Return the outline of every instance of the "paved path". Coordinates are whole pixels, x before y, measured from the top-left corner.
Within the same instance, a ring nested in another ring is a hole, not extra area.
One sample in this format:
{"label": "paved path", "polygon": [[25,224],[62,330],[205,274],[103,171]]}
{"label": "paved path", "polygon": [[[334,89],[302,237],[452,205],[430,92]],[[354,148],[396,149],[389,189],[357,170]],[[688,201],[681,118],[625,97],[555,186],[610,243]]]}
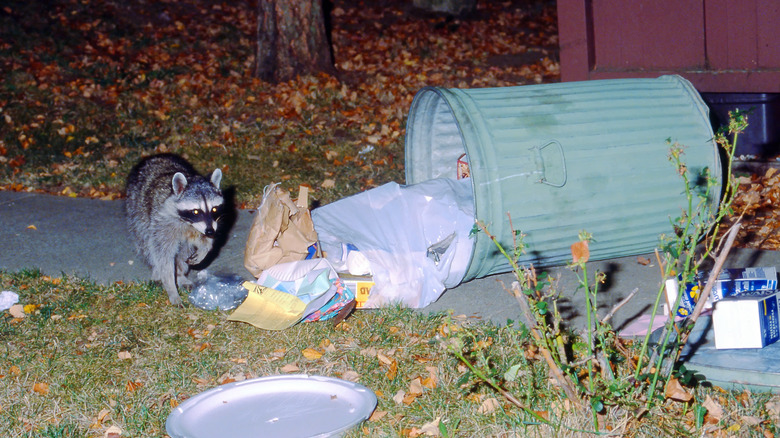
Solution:
{"label": "paved path", "polygon": [[[61,197],[40,194],[0,191],[0,269],[10,271],[39,267],[46,275],[75,274],[104,284],[116,281],[147,281],[151,271],[135,254],[126,232],[123,214],[123,202]],[[601,270],[607,273],[607,282],[603,285],[599,300],[602,315],[634,289],[639,288],[639,294],[614,317],[613,324],[617,329],[624,328],[638,316],[650,312],[660,285],[659,270],[652,255],[645,253],[642,257],[653,260],[649,265],[639,264],[636,256],[589,263],[589,272]],[[470,281],[448,291],[436,302],[421,311],[445,311],[451,309],[456,315],[463,314],[503,324],[509,319],[521,320],[519,307],[512,296],[503,290],[500,280],[509,285],[513,279],[512,274],[501,274]],[[242,210],[238,214],[227,241],[208,270],[214,273],[232,273],[251,278],[243,266],[243,251],[254,211]],[[560,302],[560,308],[565,320],[574,326],[583,327],[585,323],[583,291],[578,291],[575,273],[564,267],[550,269],[554,277],[560,277],[559,285],[564,295]],[[780,253],[738,249],[729,260],[728,266],[780,266]]]}

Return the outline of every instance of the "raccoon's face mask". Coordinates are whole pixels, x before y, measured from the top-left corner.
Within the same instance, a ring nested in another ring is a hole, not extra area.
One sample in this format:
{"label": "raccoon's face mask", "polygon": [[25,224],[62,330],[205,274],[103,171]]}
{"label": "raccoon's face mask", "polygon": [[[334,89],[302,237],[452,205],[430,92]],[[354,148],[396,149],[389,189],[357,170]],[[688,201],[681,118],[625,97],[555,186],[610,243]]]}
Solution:
{"label": "raccoon's face mask", "polygon": [[211,183],[196,180],[189,184],[183,174],[178,173],[174,176],[173,185],[174,193],[177,197],[176,208],[180,218],[194,227],[200,233],[211,238],[215,236],[219,221],[224,213],[224,200],[218,189],[219,174],[215,183],[213,174]]}
{"label": "raccoon's face mask", "polygon": [[218,222],[221,218],[223,214],[222,206],[212,206],[210,210],[206,211],[200,208],[196,208],[189,210],[178,210],[179,215],[184,221],[189,223],[201,233],[208,237],[214,237],[218,226]]}

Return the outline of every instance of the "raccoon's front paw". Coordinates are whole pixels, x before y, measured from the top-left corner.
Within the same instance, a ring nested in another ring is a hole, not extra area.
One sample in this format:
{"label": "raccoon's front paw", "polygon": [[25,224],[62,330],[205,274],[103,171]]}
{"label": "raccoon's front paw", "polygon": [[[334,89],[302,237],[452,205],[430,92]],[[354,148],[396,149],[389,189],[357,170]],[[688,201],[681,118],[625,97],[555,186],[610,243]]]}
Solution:
{"label": "raccoon's front paw", "polygon": [[183,302],[177,291],[177,292],[173,293],[170,291],[168,291],[168,295],[171,305],[176,306],[182,308],[184,307]]}
{"label": "raccoon's front paw", "polygon": [[188,278],[184,276],[180,276],[179,278],[178,276],[177,282],[178,286],[184,288],[191,289],[193,285],[193,282],[188,279]]}
{"label": "raccoon's front paw", "polygon": [[169,298],[170,303],[175,306],[183,307],[183,302],[179,295],[178,289],[176,286],[176,278],[174,274],[169,276],[163,277],[163,287],[167,294]]}

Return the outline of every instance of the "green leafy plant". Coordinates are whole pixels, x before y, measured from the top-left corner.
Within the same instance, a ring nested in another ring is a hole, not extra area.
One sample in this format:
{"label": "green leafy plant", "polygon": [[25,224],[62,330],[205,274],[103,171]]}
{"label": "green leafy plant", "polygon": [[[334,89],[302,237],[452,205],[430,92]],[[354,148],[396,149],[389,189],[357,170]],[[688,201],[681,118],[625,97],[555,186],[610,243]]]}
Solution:
{"label": "green leafy plant", "polygon": [[[533,265],[525,266],[518,263],[526,249],[523,233],[517,230],[513,233],[513,248],[507,251],[484,224],[478,223],[474,231],[483,232],[492,240],[501,254],[508,260],[516,279],[508,290],[516,297],[526,320],[532,341],[544,359],[556,386],[574,406],[590,410],[593,426],[599,429],[599,416],[612,406],[630,410],[638,417],[664,400],[668,394],[658,391],[674,378],[677,384],[693,385],[703,377],[677,366],[683,348],[710,290],[705,287],[695,311],[689,318],[676,324],[672,317],[665,327],[660,343],[650,348],[651,329],[639,345],[639,351],[629,351],[619,339],[609,323],[611,317],[634,293],[619,303],[602,319],[597,313],[599,286],[606,280],[603,272],[588,273],[589,244],[594,238],[589,232],[581,231],[576,242],[571,246],[572,262],[569,266],[577,275],[580,289],[584,290],[587,326],[581,334],[562,333],[555,285],[545,273],[538,274]],[[724,218],[733,213],[731,206],[736,194],[737,186],[730,172],[738,135],[746,128],[747,120],[743,113],[735,112],[727,128],[719,131],[715,140],[724,150],[727,172],[723,183],[712,169],[706,168],[693,176],[684,162],[685,147],[669,139],[669,158],[683,181],[686,206],[680,216],[671,220],[672,233],[660,237],[663,256],[657,254],[665,279],[679,275],[682,284],[692,282],[704,262],[718,254],[710,279],[716,277],[739,229],[738,221],[725,236],[720,229]],[[527,406],[505,390],[496,379],[496,371],[489,375],[484,361],[469,359],[463,353],[464,343],[451,343],[450,350],[476,375],[509,400],[526,410]],[[700,429],[706,410],[700,404],[694,404],[695,423]],[[658,308],[665,291],[662,287],[658,293],[654,309]],[[667,303],[675,310],[679,302],[679,295],[675,303]],[[513,375],[514,365],[504,375]]]}
{"label": "green leafy plant", "polygon": [[[648,357],[649,335],[643,342],[635,377],[639,379],[641,375],[650,375],[647,385],[648,403],[652,403],[660,382],[667,384],[672,377],[672,369],[677,362],[689,335],[708,297],[713,283],[719,272],[739,229],[739,222],[733,225],[727,236],[720,234],[720,228],[724,218],[734,213],[731,207],[736,195],[737,185],[731,173],[733,159],[739,134],[747,127],[747,117],[745,113],[737,111],[730,114],[729,124],[718,131],[714,141],[723,148],[727,160],[723,193],[718,204],[711,201],[720,194],[712,192],[719,186],[719,179],[707,168],[703,169],[696,185],[692,182],[683,159],[684,147],[669,140],[670,148],[669,158],[684,181],[687,208],[682,215],[671,221],[675,234],[661,236],[664,258],[661,264],[665,279],[678,276],[681,286],[675,301],[667,304],[670,309],[677,309],[685,289],[684,285],[694,283],[703,263],[717,252],[719,253],[706,285],[699,285],[701,293],[693,313],[678,323],[670,317],[658,344]],[[660,302],[666,295],[663,285],[658,293],[654,309],[653,318]]]}

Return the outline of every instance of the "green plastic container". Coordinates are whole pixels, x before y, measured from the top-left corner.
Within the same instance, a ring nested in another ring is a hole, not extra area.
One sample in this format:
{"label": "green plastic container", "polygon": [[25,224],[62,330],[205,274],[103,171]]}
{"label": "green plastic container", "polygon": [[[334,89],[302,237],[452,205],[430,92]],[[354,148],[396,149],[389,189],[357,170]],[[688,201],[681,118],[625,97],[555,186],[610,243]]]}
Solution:
{"label": "green plastic container", "polygon": [[[539,266],[563,265],[571,260],[570,247],[582,229],[591,232],[595,241],[590,244],[590,259],[595,260],[648,253],[658,246],[660,234],[671,233],[670,219],[677,217],[687,204],[683,182],[669,159],[668,138],[686,146],[684,160],[692,176],[708,168],[720,179],[722,170],[706,106],[690,82],[678,76],[663,76],[656,79],[620,79],[480,89],[448,89],[426,86],[413,99],[407,123],[405,163],[407,185],[435,178],[457,176],[457,160],[464,154],[469,163],[475,202],[476,220],[484,223],[506,249],[512,249],[513,228],[526,234],[527,252],[521,261]],[[483,232],[475,236],[473,253],[464,281],[510,270],[507,261]],[[720,186],[711,189],[713,208],[720,194]]]}

